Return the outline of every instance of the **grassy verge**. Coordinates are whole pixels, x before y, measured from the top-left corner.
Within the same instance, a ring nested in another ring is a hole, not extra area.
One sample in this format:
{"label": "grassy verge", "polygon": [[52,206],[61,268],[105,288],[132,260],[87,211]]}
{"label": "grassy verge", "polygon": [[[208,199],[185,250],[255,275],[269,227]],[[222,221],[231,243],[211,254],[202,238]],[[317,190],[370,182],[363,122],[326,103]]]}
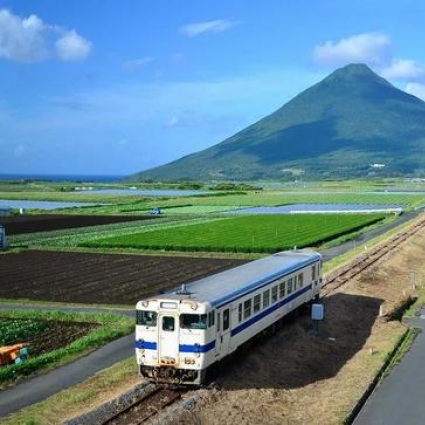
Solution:
{"label": "grassy verge", "polygon": [[41,371],[50,370],[75,359],[95,349],[116,338],[130,333],[133,329],[133,320],[126,317],[109,314],[66,313],[62,312],[21,311],[16,310],[12,311],[4,311],[0,312],[0,317],[31,319],[72,322],[89,322],[99,324],[89,334],[76,340],[67,346],[29,359],[19,364],[15,364],[4,367],[0,369],[0,383],[2,388],[11,383],[23,377],[32,375]]}
{"label": "grassy verge", "polygon": [[357,244],[350,250],[343,254],[332,259],[328,261],[324,264],[324,272],[325,274],[338,267],[349,262],[351,260],[356,256],[360,254],[364,253],[370,248],[380,243],[389,239],[396,234],[409,227],[414,225],[423,218],[423,214],[415,219],[410,221],[405,222],[396,227],[391,229],[384,233],[369,240],[365,243]]}

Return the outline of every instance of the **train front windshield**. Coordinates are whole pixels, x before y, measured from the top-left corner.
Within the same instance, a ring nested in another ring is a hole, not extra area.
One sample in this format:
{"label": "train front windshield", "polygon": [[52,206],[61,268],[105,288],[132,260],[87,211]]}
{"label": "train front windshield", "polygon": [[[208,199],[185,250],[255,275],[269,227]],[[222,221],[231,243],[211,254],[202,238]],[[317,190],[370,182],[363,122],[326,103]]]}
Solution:
{"label": "train front windshield", "polygon": [[205,314],[200,315],[198,314],[181,314],[180,317],[180,328],[189,329],[207,329],[207,315]]}

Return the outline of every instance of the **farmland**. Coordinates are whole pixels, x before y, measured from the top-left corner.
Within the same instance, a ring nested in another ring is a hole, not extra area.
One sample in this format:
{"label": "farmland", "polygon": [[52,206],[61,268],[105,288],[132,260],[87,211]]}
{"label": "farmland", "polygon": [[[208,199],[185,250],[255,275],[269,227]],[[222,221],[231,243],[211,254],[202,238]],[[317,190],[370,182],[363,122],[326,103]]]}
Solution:
{"label": "farmland", "polygon": [[256,215],[228,218],[197,224],[169,228],[93,241],[81,245],[88,247],[107,247],[134,248],[193,251],[244,252],[274,252],[295,247],[303,247],[315,245],[375,223],[384,219],[384,214],[371,214],[365,215],[357,214],[341,215],[337,214],[317,215],[270,215],[266,216]]}
{"label": "farmland", "polygon": [[0,316],[0,346],[5,345],[11,345],[23,342],[29,345],[31,356],[36,356],[67,345],[80,337],[84,336],[97,326],[95,323],[83,322],[46,320],[29,318],[18,318],[6,316]]}
{"label": "farmland", "polygon": [[0,255],[0,299],[21,299],[78,303],[117,304],[133,305],[140,299],[150,294],[175,287],[181,284],[243,263],[241,260],[227,260],[200,258],[106,254],[68,253],[64,252],[26,251],[22,252]]}
{"label": "farmland", "polygon": [[109,314],[93,314],[29,311],[1,311],[0,316],[0,346],[24,343],[29,350],[29,358],[18,364],[12,363],[0,368],[0,382],[7,383],[23,376],[31,375],[39,371],[60,363],[72,360],[118,337],[129,333],[132,328],[132,323],[130,319]]}
{"label": "farmland", "polygon": [[[374,204],[378,205],[387,204],[398,205],[408,210],[425,204],[425,195],[421,193],[362,192],[344,191],[303,191],[291,191],[269,191],[237,193],[228,192],[175,198],[176,197],[163,197],[139,198],[130,200],[126,197],[121,198],[121,202],[116,201],[113,205],[103,205],[71,209],[74,214],[85,214],[89,213],[100,214],[146,214],[152,207],[162,207],[164,214],[195,214],[212,213],[241,207],[268,206],[276,206],[301,203],[306,204]],[[97,202],[107,202],[107,200],[100,198]]]}
{"label": "farmland", "polygon": [[24,234],[29,233],[62,229],[83,227],[116,223],[152,219],[156,217],[150,216],[95,216],[89,215],[81,216],[76,216],[61,214],[39,214],[35,215],[22,215],[18,216],[2,217],[0,222],[5,228],[8,235]]}

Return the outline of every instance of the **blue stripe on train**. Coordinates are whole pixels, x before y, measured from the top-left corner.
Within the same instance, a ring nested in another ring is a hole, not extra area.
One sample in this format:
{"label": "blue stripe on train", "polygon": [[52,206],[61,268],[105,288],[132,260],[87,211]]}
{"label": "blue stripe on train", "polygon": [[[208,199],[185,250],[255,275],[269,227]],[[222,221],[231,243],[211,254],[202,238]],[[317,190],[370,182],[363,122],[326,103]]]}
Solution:
{"label": "blue stripe on train", "polygon": [[205,345],[187,345],[183,344],[179,345],[179,350],[180,352],[189,353],[205,353],[215,348],[215,340],[214,340]]}
{"label": "blue stripe on train", "polygon": [[136,340],[135,343],[135,347],[139,349],[157,350],[157,344],[156,342],[152,342]]}
{"label": "blue stripe on train", "polygon": [[[215,345],[215,340],[203,345],[197,345],[179,344],[179,352],[190,353],[204,353],[214,349]],[[135,340],[135,347],[139,349],[157,350],[157,342],[148,342],[146,341],[142,342]]]}

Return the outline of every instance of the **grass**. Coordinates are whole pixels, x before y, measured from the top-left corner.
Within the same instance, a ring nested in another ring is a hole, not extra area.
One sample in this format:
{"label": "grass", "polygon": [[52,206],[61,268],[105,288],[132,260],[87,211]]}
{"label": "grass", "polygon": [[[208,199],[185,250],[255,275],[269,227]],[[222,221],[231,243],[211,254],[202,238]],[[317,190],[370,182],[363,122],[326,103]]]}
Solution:
{"label": "grass", "polygon": [[254,252],[274,252],[290,248],[311,246],[353,231],[382,220],[384,216],[380,214],[371,214],[367,215],[355,214],[340,215],[336,214],[309,215],[250,215],[227,218],[184,226],[164,228],[153,231],[109,238],[86,242],[80,245],[88,247],[112,247],[193,251]]}
{"label": "grass", "polygon": [[101,325],[94,329],[87,335],[76,340],[64,348],[59,348],[55,350],[29,359],[22,363],[14,365],[9,365],[0,369],[0,381],[3,386],[19,378],[55,368],[62,364],[73,360],[99,347],[112,340],[129,333],[133,330],[133,320],[126,317],[109,314],[65,313],[57,311],[52,312],[12,310],[14,311],[0,311],[0,318],[34,320],[70,321],[79,322],[89,322]]}

